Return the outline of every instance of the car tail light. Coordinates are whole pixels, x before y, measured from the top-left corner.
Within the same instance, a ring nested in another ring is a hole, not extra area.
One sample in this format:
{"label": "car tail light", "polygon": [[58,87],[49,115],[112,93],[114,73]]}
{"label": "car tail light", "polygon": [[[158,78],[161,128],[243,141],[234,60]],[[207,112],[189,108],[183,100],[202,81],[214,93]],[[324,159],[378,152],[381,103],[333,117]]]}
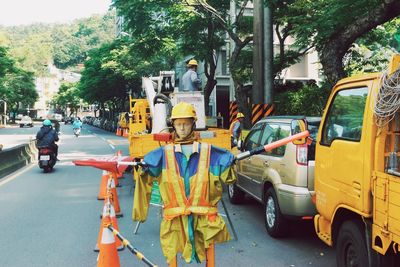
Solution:
{"label": "car tail light", "polygon": [[307,165],[308,161],[308,156],[307,158],[308,152],[308,145],[306,144],[304,145],[297,145],[296,148],[296,159],[298,164],[303,165]]}

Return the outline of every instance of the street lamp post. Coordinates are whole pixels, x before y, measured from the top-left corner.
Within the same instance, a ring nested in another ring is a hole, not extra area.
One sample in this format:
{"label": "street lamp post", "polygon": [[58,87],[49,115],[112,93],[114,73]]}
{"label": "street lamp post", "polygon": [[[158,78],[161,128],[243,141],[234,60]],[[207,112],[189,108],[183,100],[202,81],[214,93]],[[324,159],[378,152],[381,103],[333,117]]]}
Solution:
{"label": "street lamp post", "polygon": [[4,100],[0,99],[0,102],[4,102],[4,126],[6,126],[7,117],[6,113],[7,109],[7,102]]}

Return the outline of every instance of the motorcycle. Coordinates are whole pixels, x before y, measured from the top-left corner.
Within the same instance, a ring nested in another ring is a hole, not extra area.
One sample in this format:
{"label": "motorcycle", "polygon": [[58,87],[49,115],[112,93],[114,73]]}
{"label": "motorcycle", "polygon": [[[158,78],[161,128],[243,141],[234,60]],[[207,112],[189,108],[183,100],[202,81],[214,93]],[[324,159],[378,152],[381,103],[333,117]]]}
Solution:
{"label": "motorcycle", "polygon": [[76,137],[78,137],[80,135],[81,129],[82,128],[74,128],[73,130]]}
{"label": "motorcycle", "polygon": [[48,147],[40,147],[39,150],[39,158],[38,162],[39,166],[45,173],[50,172],[52,171],[54,166],[56,162],[56,157],[54,152],[52,148]]}

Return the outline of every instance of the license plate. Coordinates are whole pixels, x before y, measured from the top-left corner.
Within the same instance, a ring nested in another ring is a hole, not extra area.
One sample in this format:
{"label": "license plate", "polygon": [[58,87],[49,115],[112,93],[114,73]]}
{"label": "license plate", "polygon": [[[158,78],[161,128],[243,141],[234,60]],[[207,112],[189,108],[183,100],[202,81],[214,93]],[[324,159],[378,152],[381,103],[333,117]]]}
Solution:
{"label": "license plate", "polygon": [[50,155],[41,155],[40,158],[40,160],[50,160]]}

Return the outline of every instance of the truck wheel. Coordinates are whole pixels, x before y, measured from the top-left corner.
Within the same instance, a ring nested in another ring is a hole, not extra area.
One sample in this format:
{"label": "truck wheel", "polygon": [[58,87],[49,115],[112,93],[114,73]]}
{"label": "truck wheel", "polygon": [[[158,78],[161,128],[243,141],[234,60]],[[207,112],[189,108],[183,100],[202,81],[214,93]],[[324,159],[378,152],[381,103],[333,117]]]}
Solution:
{"label": "truck wheel", "polygon": [[339,267],[367,266],[368,266],[368,256],[367,249],[362,227],[358,224],[354,222],[350,221],[345,221],[341,227],[339,233],[337,240],[337,253],[336,251],[337,265]]}
{"label": "truck wheel", "polygon": [[288,222],[281,212],[274,189],[272,187],[267,190],[265,197],[265,226],[267,231],[270,236],[275,238],[282,237],[286,235],[288,230]]}
{"label": "truck wheel", "polygon": [[236,184],[229,184],[228,187],[228,195],[229,199],[232,204],[239,204],[243,202],[244,197],[245,193],[239,188],[238,188]]}

